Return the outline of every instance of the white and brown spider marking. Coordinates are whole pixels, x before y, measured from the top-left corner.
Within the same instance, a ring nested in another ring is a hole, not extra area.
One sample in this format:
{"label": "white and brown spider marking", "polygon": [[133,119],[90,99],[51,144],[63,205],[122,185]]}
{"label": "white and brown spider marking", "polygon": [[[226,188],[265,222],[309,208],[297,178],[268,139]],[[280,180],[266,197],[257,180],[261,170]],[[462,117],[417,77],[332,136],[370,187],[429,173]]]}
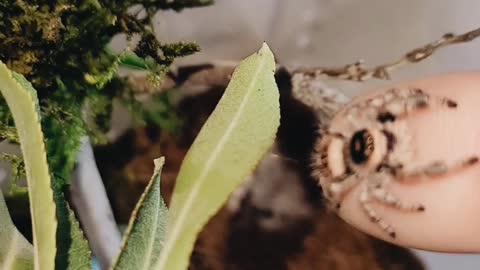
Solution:
{"label": "white and brown spider marking", "polygon": [[322,187],[324,195],[334,209],[339,209],[343,197],[362,180],[368,181],[359,196],[360,203],[366,215],[392,237],[397,237],[394,228],[382,219],[372,207],[371,202],[376,201],[400,210],[409,211],[425,211],[425,207],[421,204],[408,204],[403,202],[388,190],[389,181],[401,181],[422,176],[430,177],[443,175],[449,172],[473,165],[478,161],[478,157],[469,157],[449,165],[442,161],[436,161],[424,166],[416,166],[411,163],[412,157],[411,138],[405,122],[400,120],[417,111],[427,109],[445,109],[452,110],[457,107],[457,103],[450,99],[431,96],[420,89],[392,89],[374,97],[346,108],[340,115],[342,121],[341,125],[329,126],[320,130],[321,136],[315,146],[312,157],[313,165],[313,175],[319,182]]}

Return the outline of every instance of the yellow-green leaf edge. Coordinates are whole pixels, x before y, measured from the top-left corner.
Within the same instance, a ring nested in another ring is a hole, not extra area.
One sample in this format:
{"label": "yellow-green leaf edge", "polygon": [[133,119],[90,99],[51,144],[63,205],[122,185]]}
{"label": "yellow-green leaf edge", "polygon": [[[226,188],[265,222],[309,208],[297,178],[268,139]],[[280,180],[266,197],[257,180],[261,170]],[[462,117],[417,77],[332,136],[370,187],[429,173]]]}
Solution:
{"label": "yellow-green leaf edge", "polygon": [[10,71],[4,63],[0,62],[0,91],[4,97],[12,114],[18,134],[25,165],[26,174],[27,178],[32,221],[34,253],[34,269],[47,270],[55,270],[56,243],[56,238],[57,222],[55,214],[56,208],[53,198],[53,192],[51,188],[51,182],[40,118],[39,113],[38,99],[35,91],[32,86],[23,76]]}
{"label": "yellow-green leaf edge", "polygon": [[235,70],[229,84],[217,106],[203,127],[183,161],[176,183],[169,212],[169,219],[167,227],[167,238],[159,260],[154,269],[163,270],[182,270],[187,269],[191,252],[197,235],[210,218],[219,210],[233,190],[252,172],[258,162],[272,146],[280,121],[279,94],[274,76],[275,68],[275,63],[273,54],[265,42],[259,51],[243,60]]}

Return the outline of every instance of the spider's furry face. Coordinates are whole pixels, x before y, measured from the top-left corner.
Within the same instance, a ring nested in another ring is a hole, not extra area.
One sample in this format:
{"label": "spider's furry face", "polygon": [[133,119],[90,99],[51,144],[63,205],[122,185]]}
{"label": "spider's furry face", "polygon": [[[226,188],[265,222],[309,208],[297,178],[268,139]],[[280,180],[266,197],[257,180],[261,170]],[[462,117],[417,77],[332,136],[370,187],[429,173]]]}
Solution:
{"label": "spider's furry face", "polygon": [[[365,176],[378,170],[393,146],[393,140],[396,140],[392,135],[377,129],[370,128],[357,130],[346,136],[339,134],[325,134],[320,140],[315,149],[319,155],[314,155],[314,162],[318,167],[318,178],[321,182],[321,186],[335,189],[336,185],[333,185],[337,182],[340,183],[350,175],[363,175]],[[324,192],[328,199],[333,193],[338,193],[334,190],[325,190]]]}

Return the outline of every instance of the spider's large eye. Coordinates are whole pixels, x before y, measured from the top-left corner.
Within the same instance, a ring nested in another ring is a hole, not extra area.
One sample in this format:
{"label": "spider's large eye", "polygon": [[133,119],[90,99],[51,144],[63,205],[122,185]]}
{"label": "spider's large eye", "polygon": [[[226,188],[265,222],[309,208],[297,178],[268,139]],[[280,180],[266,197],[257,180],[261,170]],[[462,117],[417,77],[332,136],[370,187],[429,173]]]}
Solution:
{"label": "spider's large eye", "polygon": [[359,164],[365,163],[373,152],[374,150],[374,141],[372,136],[366,129],[355,132],[352,137],[350,143],[350,154],[352,159],[354,163]]}

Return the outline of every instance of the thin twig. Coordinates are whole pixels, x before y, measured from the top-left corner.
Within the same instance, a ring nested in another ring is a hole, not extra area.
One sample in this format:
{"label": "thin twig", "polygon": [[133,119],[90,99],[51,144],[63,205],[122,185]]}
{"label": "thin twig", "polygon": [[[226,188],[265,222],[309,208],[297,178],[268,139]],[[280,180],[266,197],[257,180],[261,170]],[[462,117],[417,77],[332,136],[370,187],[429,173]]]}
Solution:
{"label": "thin twig", "polygon": [[364,81],[372,78],[383,79],[391,79],[390,73],[394,70],[406,65],[419,62],[429,57],[438,49],[454,44],[470,42],[480,36],[480,27],[474,30],[460,35],[456,35],[452,33],[447,33],[440,39],[424,46],[413,50],[407,53],[400,59],[392,63],[379,66],[369,69],[363,66],[361,61],[338,68],[319,68],[313,67],[296,69],[291,73],[301,73],[305,76],[311,79],[318,79],[326,77],[355,81]]}

